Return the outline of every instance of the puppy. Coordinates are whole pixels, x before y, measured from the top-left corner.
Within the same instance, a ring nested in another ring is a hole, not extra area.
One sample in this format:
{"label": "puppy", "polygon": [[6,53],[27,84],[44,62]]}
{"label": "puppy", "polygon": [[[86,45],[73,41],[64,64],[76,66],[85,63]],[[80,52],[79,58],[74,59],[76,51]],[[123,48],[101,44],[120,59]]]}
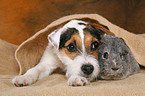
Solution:
{"label": "puppy", "polygon": [[[100,70],[98,62],[98,52],[97,50],[99,46],[99,41],[101,38],[105,33],[102,26],[103,25],[95,24],[79,20],[71,20],[62,27],[58,29],[53,31],[48,37],[49,42],[47,47],[46,48],[40,61],[36,66],[28,70],[25,74],[20,76],[16,76],[12,81],[13,84],[17,86],[24,86],[29,85],[48,76],[58,68],[62,69],[62,71],[66,72],[66,76],[68,79],[68,85],[73,86],[82,86],[88,84],[96,79]],[[99,26],[98,28],[96,27]]]}

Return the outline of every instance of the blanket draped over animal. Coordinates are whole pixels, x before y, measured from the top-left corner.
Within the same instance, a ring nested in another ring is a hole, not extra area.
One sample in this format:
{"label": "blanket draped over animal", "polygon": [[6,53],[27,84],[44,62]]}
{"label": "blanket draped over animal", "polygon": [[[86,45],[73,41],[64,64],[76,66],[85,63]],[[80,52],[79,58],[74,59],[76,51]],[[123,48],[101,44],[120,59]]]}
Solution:
{"label": "blanket draped over animal", "polygon": [[131,50],[135,58],[140,65],[145,66],[145,39],[144,35],[137,35],[132,33],[113,24],[107,20],[103,17],[97,14],[74,14],[76,15],[71,15],[63,17],[55,21],[50,24],[45,28],[41,30],[31,37],[25,41],[19,46],[18,47],[14,45],[8,43],[4,41],[0,40],[0,72],[0,94],[11,95],[19,94],[28,96],[31,95],[54,95],[65,96],[69,95],[71,96],[75,95],[76,96],[80,96],[84,94],[87,95],[87,94],[91,95],[95,94],[101,96],[105,93],[114,96],[119,94],[137,96],[135,95],[140,95],[140,96],[144,94],[145,86],[145,69],[143,68],[139,74],[136,74],[126,79],[118,81],[98,81],[94,82],[88,86],[82,87],[78,87],[78,89],[72,88],[68,86],[66,82],[67,80],[64,75],[59,74],[55,74],[47,78],[40,81],[33,85],[26,87],[23,88],[23,89],[15,87],[11,82],[12,77],[19,74],[19,75],[24,73],[29,69],[35,66],[39,61],[48,43],[48,35],[53,31],[58,28],[62,26],[69,21],[73,19],[83,19],[90,20],[93,22],[97,22],[106,26],[115,34],[115,36],[123,38],[125,42]]}

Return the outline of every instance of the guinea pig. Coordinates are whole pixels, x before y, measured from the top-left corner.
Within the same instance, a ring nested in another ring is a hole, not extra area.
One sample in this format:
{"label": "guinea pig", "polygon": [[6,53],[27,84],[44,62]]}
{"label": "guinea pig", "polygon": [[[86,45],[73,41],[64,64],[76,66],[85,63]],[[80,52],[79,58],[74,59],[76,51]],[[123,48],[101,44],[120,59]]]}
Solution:
{"label": "guinea pig", "polygon": [[135,59],[132,53],[129,48],[124,41],[124,40],[115,36],[110,35],[106,35],[103,37],[102,38],[100,42],[100,47],[98,49],[98,59],[100,68],[100,72],[98,78],[99,79],[112,80],[123,79],[129,76],[130,75],[134,74],[139,72],[140,68],[138,63]]}

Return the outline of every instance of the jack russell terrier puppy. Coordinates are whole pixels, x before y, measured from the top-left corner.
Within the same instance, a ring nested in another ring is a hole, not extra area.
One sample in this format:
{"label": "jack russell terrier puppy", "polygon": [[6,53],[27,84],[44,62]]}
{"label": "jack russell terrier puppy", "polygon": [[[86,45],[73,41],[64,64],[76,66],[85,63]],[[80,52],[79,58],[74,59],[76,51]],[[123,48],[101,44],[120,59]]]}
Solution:
{"label": "jack russell terrier puppy", "polygon": [[49,43],[45,50],[41,59],[39,63],[34,67],[28,70],[25,74],[20,76],[16,76],[12,81],[13,84],[17,86],[24,86],[29,85],[48,76],[58,68],[62,69],[62,71],[66,72],[66,76],[68,79],[68,85],[73,86],[83,86],[90,83],[90,82],[95,80],[97,77],[100,70],[98,62],[98,52],[97,50],[99,46],[99,42],[101,38],[105,34],[106,30],[106,26],[99,24],[95,23],[91,23],[80,20],[71,20],[62,27],[56,30],[55,30],[50,34],[48,36]]}

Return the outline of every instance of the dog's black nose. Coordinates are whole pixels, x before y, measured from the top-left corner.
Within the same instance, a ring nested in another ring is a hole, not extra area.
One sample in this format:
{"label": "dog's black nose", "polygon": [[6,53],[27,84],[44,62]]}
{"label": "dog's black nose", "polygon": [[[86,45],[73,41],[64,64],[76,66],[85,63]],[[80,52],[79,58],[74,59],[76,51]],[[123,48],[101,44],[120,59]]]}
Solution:
{"label": "dog's black nose", "polygon": [[82,70],[84,74],[89,75],[93,72],[94,68],[94,66],[89,64],[85,64],[87,65],[84,65],[81,67],[81,71]]}

